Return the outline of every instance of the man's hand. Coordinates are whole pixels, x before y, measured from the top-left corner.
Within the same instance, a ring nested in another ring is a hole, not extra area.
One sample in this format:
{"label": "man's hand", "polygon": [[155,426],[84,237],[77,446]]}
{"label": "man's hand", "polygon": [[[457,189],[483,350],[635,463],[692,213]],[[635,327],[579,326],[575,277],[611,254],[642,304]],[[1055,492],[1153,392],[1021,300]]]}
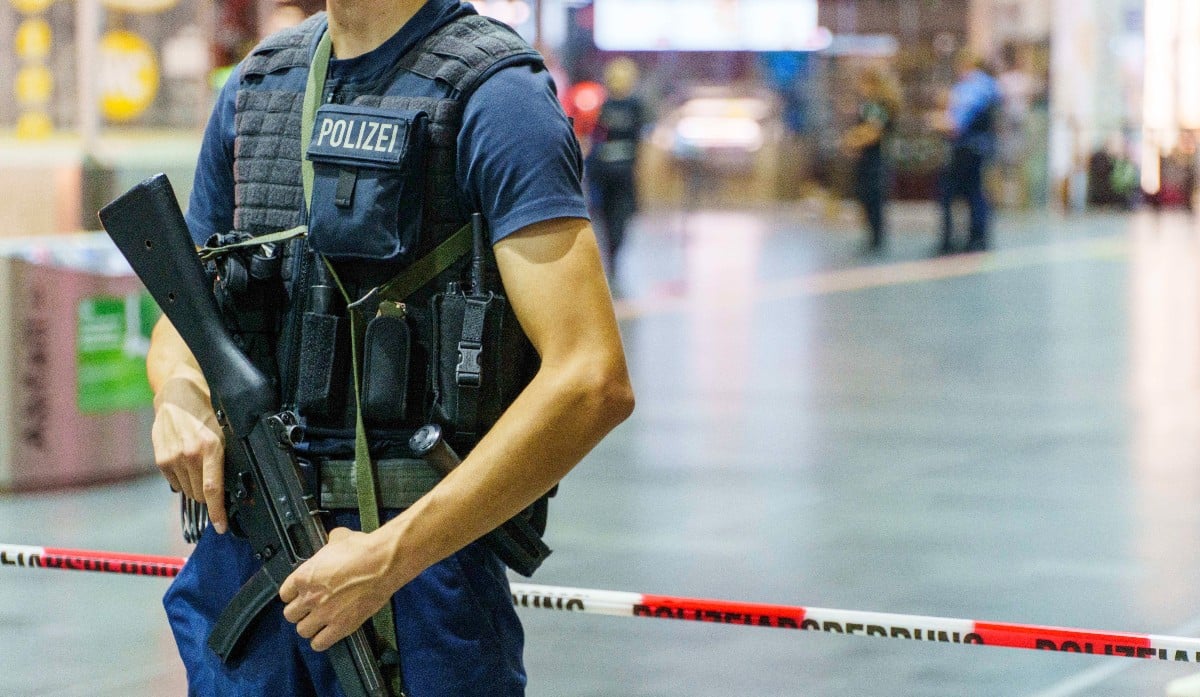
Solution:
{"label": "man's hand", "polygon": [[211,522],[217,532],[224,533],[227,527],[223,485],[224,440],[206,388],[192,379],[179,377],[164,381],[155,396],[155,418],[151,434],[156,464],[174,491],[180,491],[190,498],[207,504]]}
{"label": "man's hand", "polygon": [[328,543],[290,575],[281,586],[280,597],[285,604],[284,617],[296,625],[297,633],[310,640],[313,650],[323,651],[356,630],[389,601],[396,588],[384,573],[388,565],[387,554],[368,534],[344,528],[335,528],[329,532]]}
{"label": "man's hand", "polygon": [[931,112],[927,116],[927,122],[930,128],[937,133],[945,137],[954,137],[956,134],[956,129],[952,120],[948,114],[944,111]]}

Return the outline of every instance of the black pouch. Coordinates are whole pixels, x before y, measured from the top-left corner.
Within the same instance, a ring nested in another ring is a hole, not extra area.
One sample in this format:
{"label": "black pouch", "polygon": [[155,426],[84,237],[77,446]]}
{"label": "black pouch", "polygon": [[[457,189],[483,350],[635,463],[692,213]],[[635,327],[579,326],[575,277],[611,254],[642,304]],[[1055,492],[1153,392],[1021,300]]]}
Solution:
{"label": "black pouch", "polygon": [[380,109],[350,105],[326,104],[318,108],[307,156],[313,163],[314,177],[308,239],[313,250],[333,260],[397,261],[415,247],[420,230],[423,204],[424,136],[426,117],[425,112]]}
{"label": "black pouch", "polygon": [[518,323],[505,298],[500,294],[470,295],[454,290],[435,296],[433,303],[435,328],[436,354],[433,360],[436,419],[452,428],[450,439],[455,447],[467,451],[493,424],[531,378],[537,367],[537,356]]}
{"label": "black pouch", "polygon": [[308,290],[307,307],[301,322],[301,335],[296,396],[297,409],[305,416],[329,417],[337,414],[344,406],[344,396],[346,392],[346,363],[348,356],[348,319],[334,314],[337,304],[335,287],[319,281]]}
{"label": "black pouch", "polygon": [[405,421],[411,359],[411,332],[404,316],[381,314],[369,320],[364,341],[364,361],[362,377],[362,399],[361,406],[365,423],[370,426],[383,427],[399,427]]}
{"label": "black pouch", "polygon": [[302,338],[298,370],[297,407],[301,414],[308,416],[328,417],[336,414],[344,407],[345,381],[345,345],[348,341],[347,320],[333,315],[305,312],[302,322]]}

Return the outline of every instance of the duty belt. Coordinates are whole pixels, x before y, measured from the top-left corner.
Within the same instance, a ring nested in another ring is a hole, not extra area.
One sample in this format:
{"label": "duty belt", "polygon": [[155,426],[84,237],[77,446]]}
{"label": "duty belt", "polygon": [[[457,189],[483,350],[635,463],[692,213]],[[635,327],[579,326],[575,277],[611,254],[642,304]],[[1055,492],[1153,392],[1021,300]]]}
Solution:
{"label": "duty belt", "polygon": [[[376,462],[380,507],[388,509],[401,509],[409,507],[437,484],[441,477],[431,466],[422,459],[410,458],[381,459]],[[323,509],[358,509],[355,460],[330,460],[322,459],[317,462],[319,473],[319,506]]]}

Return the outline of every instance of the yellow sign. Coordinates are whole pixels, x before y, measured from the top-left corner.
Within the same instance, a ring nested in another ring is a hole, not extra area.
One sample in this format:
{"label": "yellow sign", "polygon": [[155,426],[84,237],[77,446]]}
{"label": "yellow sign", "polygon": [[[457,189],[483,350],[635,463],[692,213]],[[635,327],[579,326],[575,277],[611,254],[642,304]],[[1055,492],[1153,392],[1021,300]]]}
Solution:
{"label": "yellow sign", "polygon": [[103,4],[107,9],[133,13],[151,13],[160,12],[171,8],[178,4],[179,0],[103,0]]}
{"label": "yellow sign", "polygon": [[30,65],[20,69],[17,74],[15,84],[15,92],[19,103],[23,105],[42,105],[48,103],[53,87],[53,76],[49,69],[42,65]]}
{"label": "yellow sign", "polygon": [[9,0],[15,9],[22,13],[31,15],[40,13],[47,9],[52,4],[53,0]]}
{"label": "yellow sign", "polygon": [[106,118],[120,122],[136,119],[154,102],[159,84],[159,71],[156,56],[151,46],[138,35],[128,31],[119,30],[106,33],[100,41],[100,61],[99,72],[101,111]]}
{"label": "yellow sign", "polygon": [[31,61],[40,61],[48,55],[51,44],[52,34],[50,24],[43,19],[26,19],[18,27],[15,38],[15,47],[17,56],[22,60]]}
{"label": "yellow sign", "polygon": [[53,122],[47,114],[40,112],[28,112],[20,115],[17,122],[15,133],[17,138],[23,140],[31,140],[44,138],[50,136],[53,131]]}

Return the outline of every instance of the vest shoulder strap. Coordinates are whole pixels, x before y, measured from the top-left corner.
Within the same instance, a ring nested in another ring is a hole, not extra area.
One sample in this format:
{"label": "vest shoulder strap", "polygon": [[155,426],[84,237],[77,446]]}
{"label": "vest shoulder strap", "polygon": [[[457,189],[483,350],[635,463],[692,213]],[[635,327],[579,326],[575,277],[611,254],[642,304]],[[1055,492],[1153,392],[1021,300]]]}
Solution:
{"label": "vest shoulder strap", "polygon": [[307,66],[310,62],[312,49],[318,32],[323,31],[326,25],[326,17],[324,12],[318,12],[298,25],[284,29],[266,38],[254,48],[242,62],[242,75],[266,75],[277,71],[295,67]]}
{"label": "vest shoulder strap", "polygon": [[492,73],[500,68],[515,64],[545,65],[543,57],[512,29],[499,21],[478,15],[467,15],[445,25],[433,33],[416,49],[408,53],[401,61],[401,67],[426,78],[449,85],[460,98],[467,96]]}
{"label": "vest shoulder strap", "polygon": [[[433,33],[416,49],[408,53],[402,60],[401,66],[428,79],[444,82],[461,94],[468,94],[494,70],[513,63],[544,64],[543,57],[512,29],[499,21],[478,15],[468,15],[448,23]],[[252,50],[242,64],[242,75],[263,75],[289,68],[308,65],[316,36],[327,24],[325,13],[320,11],[294,27],[285,29],[266,38]]]}

